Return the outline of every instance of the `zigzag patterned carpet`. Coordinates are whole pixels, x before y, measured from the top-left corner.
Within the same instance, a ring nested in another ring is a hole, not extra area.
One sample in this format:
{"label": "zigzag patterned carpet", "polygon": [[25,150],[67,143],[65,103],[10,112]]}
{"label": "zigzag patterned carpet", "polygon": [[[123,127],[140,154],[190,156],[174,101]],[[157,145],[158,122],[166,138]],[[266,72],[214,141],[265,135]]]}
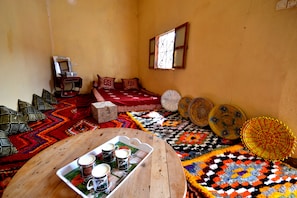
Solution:
{"label": "zigzag patterned carpet", "polygon": [[[83,119],[96,124],[96,122],[91,115],[90,104],[96,101],[92,95],[86,94],[88,95],[80,95],[73,98],[59,99],[59,104],[56,105],[54,110],[44,112],[47,117],[47,119],[37,122],[30,123],[30,126],[33,130],[29,132],[21,133],[10,136],[10,139],[17,149],[19,153],[9,156],[0,158],[0,198],[2,195],[3,191],[11,179],[15,174],[28,160],[39,152],[62,139],[69,137],[66,131],[78,122]],[[131,128],[138,128],[135,122],[130,119],[129,116],[123,113],[118,116],[118,119],[98,125],[98,128],[118,127]]]}

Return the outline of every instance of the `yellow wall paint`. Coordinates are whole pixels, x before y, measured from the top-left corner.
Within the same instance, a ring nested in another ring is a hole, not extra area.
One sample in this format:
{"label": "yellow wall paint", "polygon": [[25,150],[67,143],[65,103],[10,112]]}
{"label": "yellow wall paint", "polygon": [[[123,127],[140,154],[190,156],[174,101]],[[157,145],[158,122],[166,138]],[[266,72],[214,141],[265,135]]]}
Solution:
{"label": "yellow wall paint", "polygon": [[28,1],[24,0],[17,1],[15,0],[0,0],[0,68],[1,77],[0,78],[0,104],[16,110],[17,108],[17,100],[19,99],[31,103],[33,93],[41,95],[43,89],[41,88],[50,89],[51,79],[51,71],[49,59],[50,50],[51,50],[47,15],[45,1],[35,0]]}
{"label": "yellow wall paint", "polygon": [[[215,0],[189,0],[181,2],[180,0],[70,0],[0,0],[0,74],[0,104],[16,109],[17,98],[30,102],[33,92],[40,95],[43,88],[52,90],[51,55],[58,55],[69,56],[73,62],[73,68],[83,78],[84,82],[82,93],[90,92],[91,82],[96,79],[96,74],[121,78],[138,76],[145,87],[150,90],[161,94],[168,89],[177,89],[183,96],[188,95],[195,97],[208,97],[216,104],[227,103],[236,105],[242,108],[249,117],[267,115],[283,120],[297,135],[297,94],[296,90],[297,62],[297,8],[275,11],[276,0],[267,1],[261,0],[227,0],[223,1]],[[189,44],[186,69],[171,71],[148,70],[148,50],[149,38],[173,28],[188,21],[190,25],[189,38]]]}
{"label": "yellow wall paint", "polygon": [[123,78],[138,76],[137,64],[138,50],[138,46],[137,42],[138,36],[137,24],[138,20],[137,15],[137,0],[124,1],[120,0],[90,0],[86,1],[78,0],[72,1],[50,0],[50,15],[52,31],[52,36],[54,45],[53,52],[56,55],[70,56],[73,64],[73,68],[83,79],[83,85],[82,92],[90,92],[92,80],[97,80],[96,74],[103,76],[117,77],[117,81]]}
{"label": "yellow wall paint", "polygon": [[[161,93],[168,89],[175,89],[180,92],[182,96],[207,97],[217,104],[227,103],[241,107],[246,113],[248,117],[262,116],[262,115],[274,117],[283,120],[297,135],[297,124],[296,120],[297,110],[297,82],[296,78],[297,74],[296,64],[297,60],[297,8],[278,11],[275,10],[276,1],[243,0],[245,1],[228,0],[224,1],[214,0],[191,1],[165,0],[160,3],[156,0],[139,0],[139,66],[140,77],[145,83],[146,88]],[[189,34],[189,44],[186,69],[171,71],[148,70],[148,46],[150,38],[188,21],[190,25]]]}
{"label": "yellow wall paint", "polygon": [[137,0],[121,1],[123,0],[50,0],[0,0],[0,39],[1,43],[0,50],[0,70],[1,74],[0,83],[0,104],[17,110],[17,99],[21,99],[28,102],[32,102],[32,94],[35,93],[41,95],[43,88],[53,92],[53,83],[51,58],[54,55],[70,56],[73,64],[73,68],[83,79],[83,86],[80,93],[87,93],[91,91],[92,80],[98,80],[96,75],[116,77],[118,82],[121,78],[138,77],[138,29]]}

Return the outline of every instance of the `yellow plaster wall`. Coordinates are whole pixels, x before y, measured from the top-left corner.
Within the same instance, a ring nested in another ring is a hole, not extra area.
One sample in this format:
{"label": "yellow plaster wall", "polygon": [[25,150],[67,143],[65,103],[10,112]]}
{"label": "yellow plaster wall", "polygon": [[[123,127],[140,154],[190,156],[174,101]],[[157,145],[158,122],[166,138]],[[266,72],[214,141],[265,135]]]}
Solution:
{"label": "yellow plaster wall", "polygon": [[17,100],[19,99],[31,103],[33,93],[41,95],[43,89],[41,88],[50,89],[51,79],[52,80],[49,56],[51,47],[50,44],[48,22],[46,7],[46,1],[34,0],[0,0],[0,73],[0,104],[16,110],[17,108]]}
{"label": "yellow plaster wall", "polygon": [[82,93],[90,92],[91,88],[91,82],[97,79],[96,74],[103,76],[117,77],[117,81],[123,78],[134,77],[138,76],[138,43],[137,45],[138,36],[137,0],[86,0],[74,0],[70,1],[62,0],[50,0],[50,21],[52,33],[53,54],[57,55],[68,56],[71,58],[73,65],[73,70],[77,72],[83,79],[83,84]]}
{"label": "yellow plaster wall", "polygon": [[[33,92],[40,95],[43,88],[52,90],[52,79],[50,59],[51,55],[63,55],[71,57],[74,69],[83,78],[84,82],[82,93],[90,92],[91,80],[96,80],[97,73],[103,76],[112,76],[117,78],[138,76],[146,88],[161,94],[168,89],[177,89],[182,96],[189,95],[193,97],[208,97],[216,104],[227,103],[236,105],[242,108],[249,117],[267,115],[283,120],[297,135],[297,94],[296,90],[297,62],[297,8],[275,11],[276,0],[267,1],[261,0],[227,0],[223,1],[215,0],[188,0],[182,2],[178,0],[99,0],[0,0],[0,74],[0,104],[16,109],[17,98],[30,102]],[[164,71],[148,70],[148,41],[152,37],[186,22],[187,20],[190,24],[188,56],[186,70]]]}
{"label": "yellow plaster wall", "polygon": [[17,99],[21,99],[28,102],[32,102],[32,94],[35,93],[41,95],[43,88],[53,92],[53,83],[51,59],[53,55],[69,56],[73,64],[73,68],[83,79],[83,86],[80,93],[87,93],[91,91],[91,85],[93,80],[97,80],[96,74],[103,76],[107,76],[116,77],[119,81],[121,78],[138,77],[138,20],[137,11],[138,5],[137,0],[130,0],[126,1],[118,0],[13,0],[0,0],[0,71],[1,75],[0,82],[0,104],[11,108],[17,110]]}
{"label": "yellow plaster wall", "polygon": [[[283,120],[297,135],[297,124],[296,120],[297,110],[297,44],[297,8],[275,11],[276,1],[252,0],[227,0],[223,1],[215,0],[189,0],[181,2],[177,0],[164,0],[160,2],[156,0],[139,0],[139,69],[140,77],[145,83],[145,87],[162,94],[166,89],[174,89],[180,92],[182,96],[205,97],[211,99],[216,105],[225,103],[239,106],[245,111],[248,117],[263,116],[270,116]],[[148,70],[148,46],[150,38],[188,21],[190,25],[189,34],[189,44],[186,69],[171,71]]]}

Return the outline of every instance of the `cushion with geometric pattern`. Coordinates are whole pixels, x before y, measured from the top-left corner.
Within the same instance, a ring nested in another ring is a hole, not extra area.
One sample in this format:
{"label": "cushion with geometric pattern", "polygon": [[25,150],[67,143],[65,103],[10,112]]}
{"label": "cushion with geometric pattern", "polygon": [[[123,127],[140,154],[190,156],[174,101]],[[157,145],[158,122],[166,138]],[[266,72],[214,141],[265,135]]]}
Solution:
{"label": "cushion with geometric pattern", "polygon": [[22,112],[27,122],[33,121],[37,121],[46,119],[46,115],[44,114],[29,103],[21,100],[19,98],[18,103],[18,108],[20,112]]}
{"label": "cushion with geometric pattern", "polygon": [[32,130],[28,125],[27,121],[26,120],[21,112],[17,112],[2,105],[0,107],[0,130],[5,131],[6,134],[9,135],[15,134],[19,132],[23,132]]}
{"label": "cushion with geometric pattern", "polygon": [[14,154],[18,152],[16,148],[10,141],[5,132],[0,130],[0,157],[6,156]]}
{"label": "cushion with geometric pattern", "polygon": [[43,89],[42,93],[42,97],[47,103],[52,104],[58,104],[58,102],[54,95],[52,94],[48,91],[44,89]]}
{"label": "cushion with geometric pattern", "polygon": [[115,78],[111,77],[100,77],[100,81],[98,82],[100,82],[99,87],[99,89],[115,89],[114,85],[115,81]]}
{"label": "cushion with geometric pattern", "polygon": [[124,90],[139,90],[139,79],[137,78],[133,78],[131,79],[122,79],[123,86]]}
{"label": "cushion with geometric pattern", "polygon": [[53,106],[47,102],[41,97],[35,94],[33,94],[33,98],[32,105],[38,109],[38,110],[42,111],[49,110],[53,110],[54,108],[54,106]]}

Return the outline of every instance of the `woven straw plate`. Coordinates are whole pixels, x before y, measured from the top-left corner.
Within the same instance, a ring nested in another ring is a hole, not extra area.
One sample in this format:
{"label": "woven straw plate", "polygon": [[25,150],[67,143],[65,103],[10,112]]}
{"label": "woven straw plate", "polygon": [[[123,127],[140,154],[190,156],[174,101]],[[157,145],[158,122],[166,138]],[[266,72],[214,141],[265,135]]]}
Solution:
{"label": "woven straw plate", "polygon": [[282,160],[290,157],[293,153],[296,146],[296,138],[288,127],[282,122],[276,119],[268,117],[256,117],[258,118],[253,118],[245,122],[241,130],[241,139],[245,146],[253,153],[265,159],[270,160]]}
{"label": "woven straw plate", "polygon": [[173,112],[178,110],[178,103],[181,98],[181,96],[177,91],[173,90],[168,90],[164,92],[161,97],[161,104],[163,108],[169,111],[171,111]]}
{"label": "woven straw plate", "polygon": [[197,125],[201,127],[207,126],[209,124],[208,121],[208,115],[211,110],[214,106],[214,104],[209,99],[199,97],[201,98],[194,98],[189,105],[188,110],[189,117],[192,122]]}
{"label": "woven straw plate", "polygon": [[214,133],[223,138],[231,140],[239,139],[240,137],[240,130],[242,126],[246,120],[246,117],[244,113],[240,108],[231,105],[225,104],[221,104],[223,105],[218,105],[213,108],[209,114],[209,124]]}
{"label": "woven straw plate", "polygon": [[179,102],[178,105],[178,111],[181,116],[185,118],[189,118],[188,108],[191,101],[192,101],[192,97],[182,97]]}

